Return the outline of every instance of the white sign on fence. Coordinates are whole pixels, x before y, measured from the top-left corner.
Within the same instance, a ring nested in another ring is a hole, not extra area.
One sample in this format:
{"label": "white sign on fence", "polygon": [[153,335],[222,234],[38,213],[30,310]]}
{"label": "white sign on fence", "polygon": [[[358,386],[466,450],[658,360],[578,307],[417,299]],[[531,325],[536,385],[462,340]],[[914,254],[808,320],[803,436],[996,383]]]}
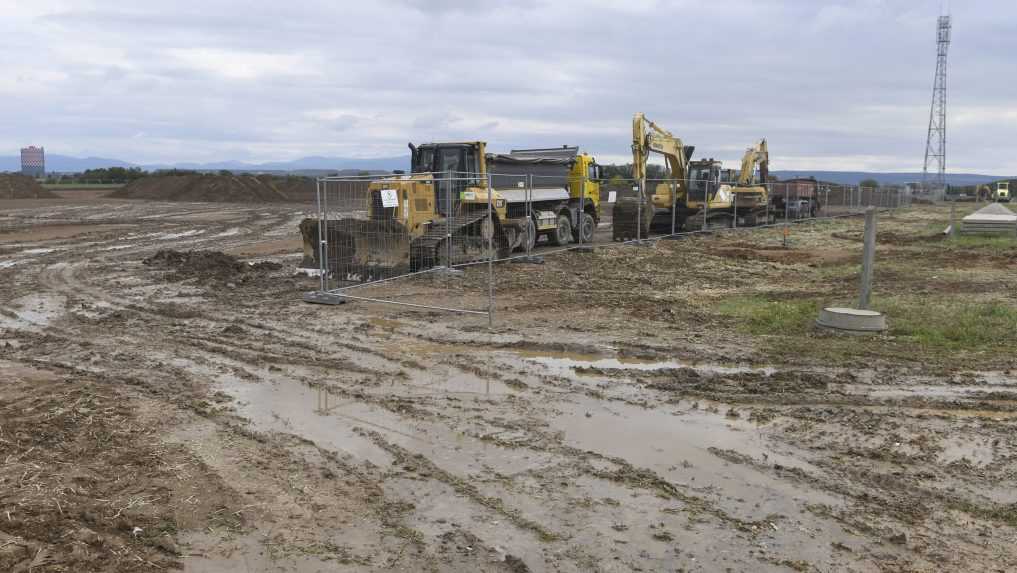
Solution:
{"label": "white sign on fence", "polygon": [[397,190],[393,189],[383,189],[380,190],[382,202],[382,206],[385,208],[393,208],[398,207],[398,194]]}
{"label": "white sign on fence", "polygon": [[608,199],[608,203],[615,203],[617,198],[617,192],[615,191],[609,191]]}

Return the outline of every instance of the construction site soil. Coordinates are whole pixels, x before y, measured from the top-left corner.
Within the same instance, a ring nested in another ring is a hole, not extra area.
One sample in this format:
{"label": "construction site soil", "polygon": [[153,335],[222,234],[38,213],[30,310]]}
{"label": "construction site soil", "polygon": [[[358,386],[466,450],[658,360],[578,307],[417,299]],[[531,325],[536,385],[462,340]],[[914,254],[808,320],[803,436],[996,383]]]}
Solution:
{"label": "construction site soil", "polygon": [[58,196],[44,188],[34,179],[30,177],[18,174],[12,174],[0,173],[0,201],[12,199],[36,199],[55,198]]}
{"label": "construction site soil", "polygon": [[204,174],[187,174],[153,175],[141,178],[109,194],[111,198],[158,200],[164,201],[205,202],[274,202],[313,201],[316,191],[315,182],[312,178],[294,176],[284,177],[264,175]]}
{"label": "construction site soil", "polygon": [[797,225],[786,248],[780,229],[764,229],[544,256],[544,264],[478,265],[458,276],[420,277],[357,290],[363,297],[486,309],[488,272],[496,277],[493,325],[483,316],[366,302],[321,307],[300,301],[319,281],[293,271],[301,258],[298,224],[310,208],[302,204],[175,203],[98,198],[10,201],[0,220],[0,571],[380,571],[1012,571],[1017,569],[1017,380],[1012,323],[1017,313],[1017,262],[1013,241],[939,238],[949,209],[929,205],[881,217],[874,304],[888,313],[890,332],[865,338],[835,336],[812,327],[819,304],[851,304],[860,257],[860,219]]}

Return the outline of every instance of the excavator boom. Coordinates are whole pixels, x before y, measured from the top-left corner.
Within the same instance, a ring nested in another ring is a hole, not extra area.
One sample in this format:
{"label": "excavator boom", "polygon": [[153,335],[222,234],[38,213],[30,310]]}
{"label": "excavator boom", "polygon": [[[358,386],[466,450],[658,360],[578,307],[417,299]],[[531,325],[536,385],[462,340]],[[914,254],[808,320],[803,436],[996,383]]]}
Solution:
{"label": "excavator boom", "polygon": [[739,186],[747,186],[753,184],[753,178],[756,166],[759,165],[760,177],[760,183],[766,184],[768,176],[768,151],[766,139],[764,138],[754,146],[747,149],[742,159],[741,168],[738,183]]}
{"label": "excavator boom", "polygon": [[[623,240],[647,236],[655,210],[655,204],[658,209],[671,209],[675,203],[674,193],[683,193],[688,174],[688,156],[692,148],[686,148],[681,139],[646,118],[643,113],[636,113],[633,118],[632,127],[632,150],[633,156],[632,171],[633,179],[638,181],[641,194],[638,198],[621,200],[614,205],[614,240]],[[677,184],[646,185],[647,163],[651,152],[663,155],[672,179],[676,180]]]}

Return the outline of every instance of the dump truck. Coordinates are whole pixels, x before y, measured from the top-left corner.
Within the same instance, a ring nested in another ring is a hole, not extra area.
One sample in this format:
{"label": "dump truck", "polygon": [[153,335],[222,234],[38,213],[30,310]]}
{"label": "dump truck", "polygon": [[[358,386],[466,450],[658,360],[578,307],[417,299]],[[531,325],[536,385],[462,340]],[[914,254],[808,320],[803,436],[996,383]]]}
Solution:
{"label": "dump truck", "polygon": [[564,245],[576,240],[591,241],[600,217],[599,167],[593,157],[569,146],[550,149],[519,149],[506,154],[487,153],[485,141],[411,144],[411,172],[365,182],[367,211],[357,216],[344,212],[322,224],[319,218],[304,219],[300,224],[304,248],[304,266],[321,269],[343,281],[366,282],[406,273],[508,257],[515,250],[529,250],[544,236],[552,245]]}
{"label": "dump truck", "polygon": [[1011,197],[1009,190],[1009,181],[1001,181],[997,182],[996,189],[994,196],[996,202],[1005,202],[1010,203]]}
{"label": "dump truck", "polygon": [[819,182],[813,177],[797,178],[771,183],[770,188],[770,194],[771,210],[777,218],[783,217],[785,213],[794,218],[813,217],[817,216],[822,208],[822,203],[820,199],[821,192]]}

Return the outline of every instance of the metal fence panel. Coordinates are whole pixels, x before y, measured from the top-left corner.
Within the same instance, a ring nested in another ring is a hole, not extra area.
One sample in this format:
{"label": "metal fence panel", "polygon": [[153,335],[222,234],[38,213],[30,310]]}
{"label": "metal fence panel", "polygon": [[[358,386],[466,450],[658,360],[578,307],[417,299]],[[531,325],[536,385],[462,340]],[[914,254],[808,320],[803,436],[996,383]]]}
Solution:
{"label": "metal fence panel", "polygon": [[786,227],[801,223],[861,215],[869,205],[888,211],[909,205],[910,195],[906,189],[841,186],[806,180],[740,186],[718,180],[630,179],[593,180],[586,177],[548,177],[537,173],[487,174],[445,172],[377,177],[326,177],[318,180],[317,216],[301,224],[308,256],[320,275],[320,293],[348,299],[387,303],[432,310],[484,315],[493,322],[497,286],[494,264],[505,261],[530,262],[565,251],[635,244],[693,234],[743,230],[771,226]]}

